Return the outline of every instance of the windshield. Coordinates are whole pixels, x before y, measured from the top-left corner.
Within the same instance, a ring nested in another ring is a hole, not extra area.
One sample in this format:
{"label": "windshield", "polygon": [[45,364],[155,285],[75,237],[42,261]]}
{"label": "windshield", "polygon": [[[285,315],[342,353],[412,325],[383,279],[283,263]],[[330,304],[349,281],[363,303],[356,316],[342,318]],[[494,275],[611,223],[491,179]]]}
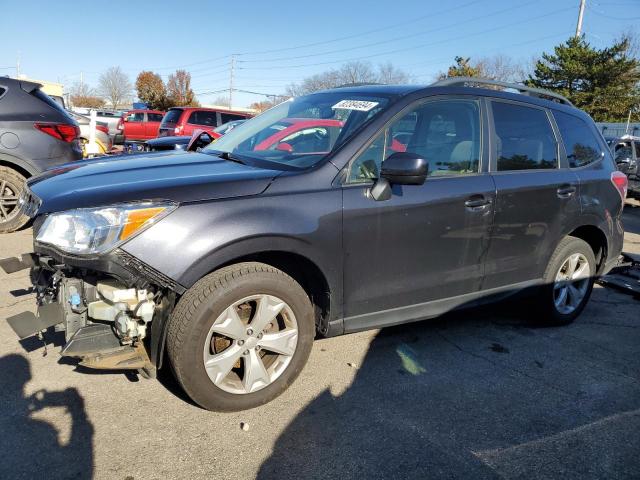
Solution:
{"label": "windshield", "polygon": [[203,150],[206,152],[235,154],[243,159],[265,160],[279,163],[297,168],[307,168],[318,163],[348,139],[357,129],[376,115],[387,105],[389,98],[385,97],[351,93],[347,91],[333,91],[335,92],[313,94],[287,101],[238,126]]}

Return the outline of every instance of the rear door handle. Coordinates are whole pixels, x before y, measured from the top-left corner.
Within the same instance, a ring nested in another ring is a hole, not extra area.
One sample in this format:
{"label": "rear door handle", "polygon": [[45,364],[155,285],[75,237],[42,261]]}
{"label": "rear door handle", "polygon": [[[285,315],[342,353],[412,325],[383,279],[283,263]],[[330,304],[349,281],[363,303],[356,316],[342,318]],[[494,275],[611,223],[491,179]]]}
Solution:
{"label": "rear door handle", "polygon": [[568,185],[563,185],[561,186],[557,189],[557,193],[558,197],[563,198],[568,198],[572,196],[576,191],[577,190],[575,186],[566,184]]}
{"label": "rear door handle", "polygon": [[474,195],[470,197],[464,202],[466,207],[472,210],[479,210],[491,204],[491,200],[482,195]]}

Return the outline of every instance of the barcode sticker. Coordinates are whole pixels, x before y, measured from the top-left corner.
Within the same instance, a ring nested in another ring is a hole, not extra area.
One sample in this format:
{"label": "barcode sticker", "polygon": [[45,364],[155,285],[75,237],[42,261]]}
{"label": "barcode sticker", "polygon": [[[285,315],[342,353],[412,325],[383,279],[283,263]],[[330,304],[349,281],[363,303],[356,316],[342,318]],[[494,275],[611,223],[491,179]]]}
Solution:
{"label": "barcode sticker", "polygon": [[378,102],[365,101],[361,100],[342,100],[333,106],[332,109],[342,109],[362,111],[368,111],[378,105]]}

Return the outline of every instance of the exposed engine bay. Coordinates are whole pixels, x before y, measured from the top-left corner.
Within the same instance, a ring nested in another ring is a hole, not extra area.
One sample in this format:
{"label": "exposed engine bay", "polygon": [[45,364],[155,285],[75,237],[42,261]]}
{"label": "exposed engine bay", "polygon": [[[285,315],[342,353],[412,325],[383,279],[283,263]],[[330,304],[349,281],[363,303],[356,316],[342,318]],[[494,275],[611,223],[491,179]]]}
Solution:
{"label": "exposed engine bay", "polygon": [[[29,268],[37,303],[37,313],[25,312],[6,319],[21,339],[37,334],[42,339],[45,331],[51,327],[57,332],[64,332],[65,344],[60,355],[81,359],[80,364],[89,368],[104,369],[136,369],[146,376],[154,376],[162,352],[159,348],[166,319],[176,297],[167,289],[145,280],[144,272],[140,272],[138,281],[127,284],[120,278],[91,270],[56,263],[52,258],[45,255],[29,254],[20,259],[8,259],[0,261],[0,265],[6,271],[15,271]],[[152,329],[155,342],[151,343]]]}

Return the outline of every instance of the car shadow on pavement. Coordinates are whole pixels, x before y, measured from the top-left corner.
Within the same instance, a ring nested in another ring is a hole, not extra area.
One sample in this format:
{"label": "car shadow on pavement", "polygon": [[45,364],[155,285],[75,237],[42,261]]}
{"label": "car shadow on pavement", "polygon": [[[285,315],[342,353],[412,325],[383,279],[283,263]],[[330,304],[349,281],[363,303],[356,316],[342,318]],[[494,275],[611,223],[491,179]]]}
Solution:
{"label": "car shadow on pavement", "polygon": [[[557,328],[534,328],[529,321],[516,318],[507,311],[518,304],[508,303],[501,306],[451,313],[441,319],[383,329],[372,341],[349,389],[335,397],[328,388],[312,401],[294,419],[275,442],[272,455],[262,464],[258,479],[291,478],[603,478],[640,476],[640,439],[640,390],[636,356],[623,354],[634,350],[630,342],[621,352],[608,352],[606,344],[597,345],[597,334],[607,328],[595,323]],[[628,333],[637,346],[638,331],[628,328],[617,333]]]}
{"label": "car shadow on pavement", "polygon": [[[0,464],[0,478],[6,479],[17,478],[61,478],[88,479],[93,477],[93,426],[86,414],[83,398],[75,388],[68,388],[62,391],[50,391],[42,390],[27,396],[25,390],[26,385],[31,379],[31,367],[27,358],[18,354],[11,354],[0,358],[0,402],[2,413],[0,417],[0,450],[2,457]],[[38,412],[49,408],[61,408],[70,418],[71,426],[68,439],[61,438],[64,433],[48,422],[37,418]]]}

